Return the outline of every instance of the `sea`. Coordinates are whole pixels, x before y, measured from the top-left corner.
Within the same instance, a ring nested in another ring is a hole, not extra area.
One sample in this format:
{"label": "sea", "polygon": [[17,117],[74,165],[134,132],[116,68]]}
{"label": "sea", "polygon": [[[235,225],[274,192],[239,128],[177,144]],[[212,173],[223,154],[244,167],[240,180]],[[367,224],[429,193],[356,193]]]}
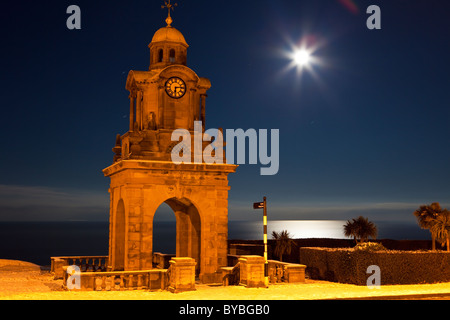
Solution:
{"label": "sea", "polygon": [[[50,256],[85,256],[108,255],[109,237],[109,222],[75,221],[66,221],[64,222],[0,222],[0,259],[10,259],[27,261],[43,266],[50,265]],[[343,232],[343,225],[347,222],[342,220],[276,220],[268,222],[268,236],[270,240],[272,231],[280,231],[287,230],[293,238],[326,238],[345,239]],[[374,221],[378,229],[378,239],[411,240],[425,240],[430,239],[430,233],[426,230],[421,230],[417,223],[398,221]],[[175,253],[176,221],[154,221],[154,252]],[[250,240],[263,240],[263,228],[262,221],[229,221],[229,239]]]}

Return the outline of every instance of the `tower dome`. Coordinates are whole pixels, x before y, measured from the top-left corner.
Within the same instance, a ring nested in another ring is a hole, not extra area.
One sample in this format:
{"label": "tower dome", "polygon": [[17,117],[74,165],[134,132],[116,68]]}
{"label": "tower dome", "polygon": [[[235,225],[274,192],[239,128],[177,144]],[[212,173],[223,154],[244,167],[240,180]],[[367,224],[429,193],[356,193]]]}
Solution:
{"label": "tower dome", "polygon": [[174,64],[187,65],[187,48],[189,47],[182,33],[174,27],[168,25],[165,27],[161,28],[155,33],[149,46],[150,52],[150,70],[155,69],[161,69]]}
{"label": "tower dome", "polygon": [[151,42],[153,45],[153,43],[164,42],[169,42],[178,43],[186,47],[186,48],[189,47],[183,35],[180,31],[175,28],[170,26],[166,26],[166,27],[161,28],[155,33]]}
{"label": "tower dome", "polygon": [[166,19],[167,26],[156,31],[149,46],[150,50],[150,70],[155,69],[162,69],[170,65],[187,65],[187,48],[189,47],[182,33],[170,25],[174,22],[170,14],[170,13],[177,4],[171,4],[170,0],[165,2],[165,6],[161,6],[168,9],[168,16]]}

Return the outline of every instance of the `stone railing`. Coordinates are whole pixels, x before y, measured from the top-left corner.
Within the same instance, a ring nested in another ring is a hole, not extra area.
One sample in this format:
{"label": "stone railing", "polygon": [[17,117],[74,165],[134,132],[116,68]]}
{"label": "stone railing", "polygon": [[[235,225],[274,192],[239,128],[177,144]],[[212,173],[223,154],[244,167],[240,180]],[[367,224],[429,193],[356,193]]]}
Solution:
{"label": "stone railing", "polygon": [[[151,290],[167,290],[176,293],[195,290],[195,269],[196,263],[194,259],[185,257],[171,257],[169,267],[162,269],[158,268],[149,270],[129,271],[106,271],[108,263],[108,256],[86,257],[76,256],[78,257],[52,257],[52,263],[51,270],[55,275],[55,279],[63,279],[63,288],[70,290],[99,291]],[[163,265],[170,255],[157,255],[158,264]],[[74,269],[68,270],[72,266],[79,266],[79,270]]]}
{"label": "stone railing", "polygon": [[286,263],[275,260],[268,260],[269,268],[269,283],[278,283],[283,282],[292,283],[305,282],[305,272],[306,266],[300,264]]}
{"label": "stone railing", "polygon": [[240,282],[240,263],[238,262],[233,266],[235,267],[222,267],[220,268],[222,275],[222,282],[224,286],[234,285],[238,285]]}
{"label": "stone railing", "polygon": [[[168,270],[164,269],[152,269],[154,270],[134,271],[100,272],[83,272],[79,273],[79,288],[75,288],[84,291],[115,291],[138,290],[166,290],[169,284],[168,277]],[[62,268],[64,273],[63,280],[63,287],[67,290],[67,282],[69,275],[67,272],[67,266]]]}
{"label": "stone railing", "polygon": [[228,254],[227,259],[227,265],[228,267],[232,267],[236,265],[239,261],[240,255],[236,255]]}
{"label": "stone railing", "polygon": [[158,253],[160,252],[156,252],[154,253],[153,254],[153,261],[152,259],[153,268],[164,269],[168,269],[170,265],[170,260],[175,257],[177,255]]}
{"label": "stone railing", "polygon": [[51,257],[51,270],[54,274],[54,279],[63,279],[64,275],[63,267],[74,265],[78,266],[81,272],[103,272],[107,271],[109,259],[108,256],[67,256],[65,257]]}

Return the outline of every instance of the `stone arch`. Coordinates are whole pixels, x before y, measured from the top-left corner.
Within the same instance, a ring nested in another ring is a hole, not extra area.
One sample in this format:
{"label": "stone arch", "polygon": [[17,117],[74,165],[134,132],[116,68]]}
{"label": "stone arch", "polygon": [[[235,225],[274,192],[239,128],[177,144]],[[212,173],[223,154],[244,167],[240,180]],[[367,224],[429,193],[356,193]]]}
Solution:
{"label": "stone arch", "polygon": [[120,199],[117,204],[114,222],[114,235],[113,240],[114,238],[113,248],[114,252],[113,253],[113,269],[117,271],[124,270],[125,266],[126,234],[126,228],[125,207],[123,199]]}
{"label": "stone arch", "polygon": [[178,76],[183,75],[185,81],[194,81],[192,82],[197,83],[201,82],[199,77],[193,70],[186,66],[178,64],[174,64],[166,67],[160,72],[159,77],[162,85],[166,80],[173,76]]}
{"label": "stone arch", "polygon": [[199,280],[204,283],[213,283],[221,281],[220,267],[227,266],[228,210],[228,174],[237,170],[235,165],[226,165],[186,164],[178,165],[165,161],[123,160],[105,169],[105,175],[111,177],[111,185],[110,189],[112,209],[110,223],[110,255],[111,267],[114,263],[115,243],[115,216],[118,210],[120,216],[121,209],[117,210],[119,200],[123,199],[125,207],[125,267],[125,271],[148,270],[153,267],[153,220],[158,207],[165,201],[176,214],[174,219],[178,221],[178,252],[179,257],[185,256],[195,258]]}

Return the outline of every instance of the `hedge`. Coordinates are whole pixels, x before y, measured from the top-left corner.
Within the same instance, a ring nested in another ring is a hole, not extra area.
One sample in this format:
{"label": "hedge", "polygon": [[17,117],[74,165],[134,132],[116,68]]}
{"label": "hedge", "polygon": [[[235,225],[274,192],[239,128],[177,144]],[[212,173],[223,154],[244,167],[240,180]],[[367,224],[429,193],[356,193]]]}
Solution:
{"label": "hedge", "polygon": [[366,285],[368,277],[372,274],[366,274],[367,268],[371,265],[376,265],[380,267],[381,273],[381,285],[410,284],[418,284],[444,282],[450,282],[450,253],[441,251],[396,251],[392,250],[371,252],[362,250],[356,250],[345,248],[340,249],[324,248],[316,248],[306,247],[300,249],[300,263],[307,265],[306,272],[310,278],[359,285]]}

